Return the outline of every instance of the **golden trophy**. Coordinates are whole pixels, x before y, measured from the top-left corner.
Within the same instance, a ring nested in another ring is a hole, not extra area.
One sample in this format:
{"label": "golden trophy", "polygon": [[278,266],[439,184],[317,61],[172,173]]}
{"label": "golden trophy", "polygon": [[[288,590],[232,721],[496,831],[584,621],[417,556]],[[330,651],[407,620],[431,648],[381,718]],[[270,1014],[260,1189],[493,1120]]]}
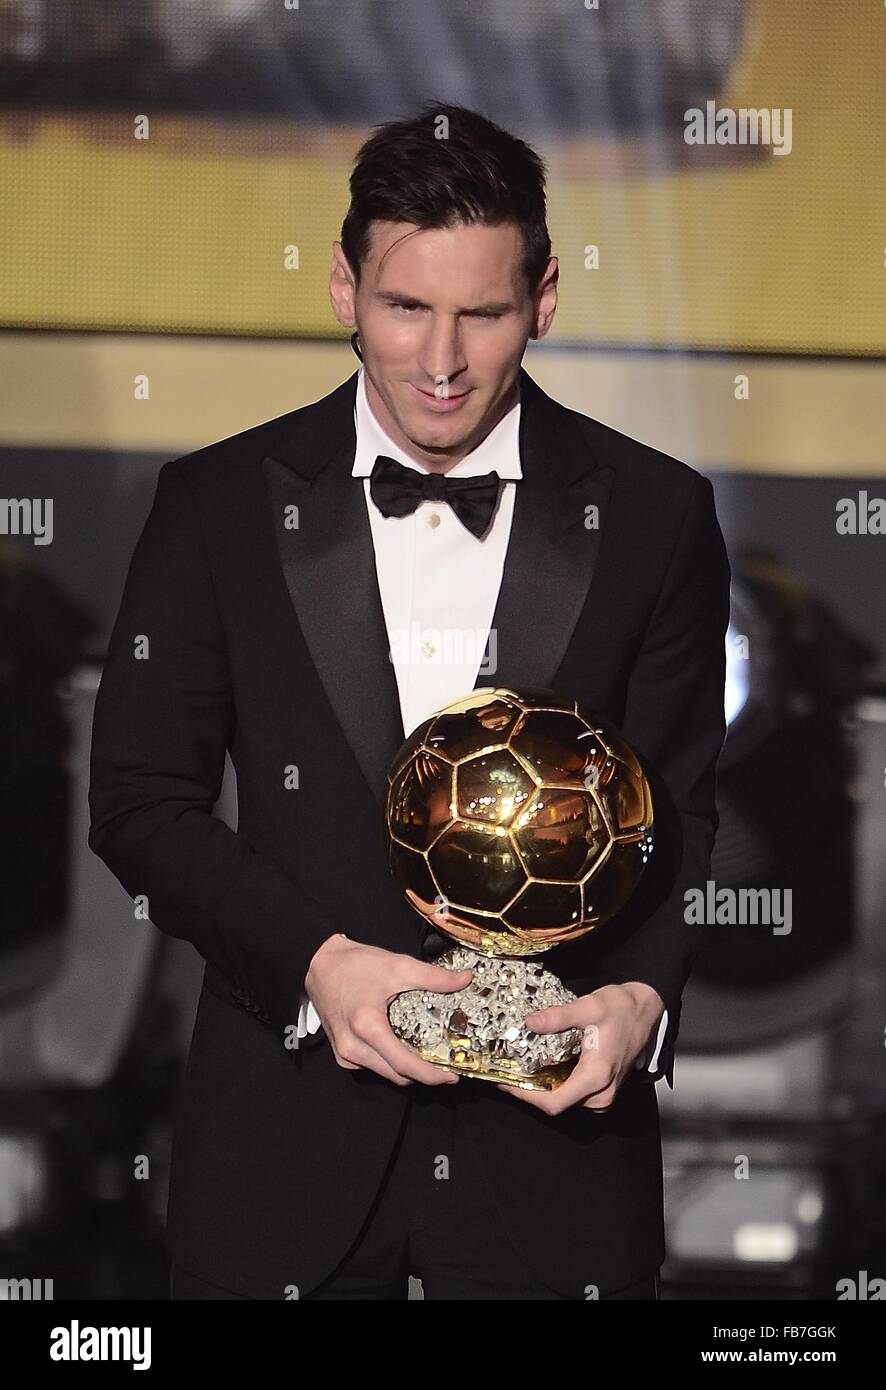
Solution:
{"label": "golden trophy", "polygon": [[402,746],[390,769],[385,807],[385,838],[391,871],[414,909],[457,944],[433,963],[452,970],[473,969],[471,984],[455,993],[403,992],[390,1002],[388,1016],[394,1033],[427,1060],[461,1074],[535,1090],[554,1090],[571,1073],[581,1049],[582,1030],[536,1035],[522,1020],[535,1010],[572,1001],[576,996],[534,957],[582,936],[620,911],[632,894],[652,850],[653,811],[650,787],[635,753],[608,722],[547,690],[478,689],[426,719]]}

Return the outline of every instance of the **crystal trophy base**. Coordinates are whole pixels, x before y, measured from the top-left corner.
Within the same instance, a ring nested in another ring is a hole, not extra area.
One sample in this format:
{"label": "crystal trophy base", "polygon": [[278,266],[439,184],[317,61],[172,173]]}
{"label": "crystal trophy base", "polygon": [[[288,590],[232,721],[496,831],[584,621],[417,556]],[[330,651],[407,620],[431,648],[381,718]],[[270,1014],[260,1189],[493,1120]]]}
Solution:
{"label": "crystal trophy base", "polygon": [[568,1003],[577,997],[552,973],[535,960],[487,956],[459,944],[439,957],[433,964],[456,971],[467,968],[475,973],[466,989],[448,994],[416,989],[398,994],[388,1007],[388,1017],[394,1033],[425,1060],[454,1072],[493,1082],[503,1082],[527,1090],[555,1090],[572,1072],[581,1050],[582,1030],[573,1028],[556,1033],[537,1034],[525,1026],[523,1018],[537,1009]]}

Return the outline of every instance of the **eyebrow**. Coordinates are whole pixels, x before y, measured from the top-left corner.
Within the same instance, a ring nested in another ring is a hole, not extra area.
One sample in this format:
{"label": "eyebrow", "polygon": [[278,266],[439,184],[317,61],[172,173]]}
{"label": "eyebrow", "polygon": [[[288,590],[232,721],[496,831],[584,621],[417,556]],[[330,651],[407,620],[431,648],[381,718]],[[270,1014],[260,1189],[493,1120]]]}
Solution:
{"label": "eyebrow", "polygon": [[[420,308],[427,309],[432,307],[412,295],[394,291],[374,291],[374,298],[392,304],[405,304],[414,305]],[[503,313],[514,309],[515,305],[508,301],[493,301],[457,311],[466,314],[482,314]]]}

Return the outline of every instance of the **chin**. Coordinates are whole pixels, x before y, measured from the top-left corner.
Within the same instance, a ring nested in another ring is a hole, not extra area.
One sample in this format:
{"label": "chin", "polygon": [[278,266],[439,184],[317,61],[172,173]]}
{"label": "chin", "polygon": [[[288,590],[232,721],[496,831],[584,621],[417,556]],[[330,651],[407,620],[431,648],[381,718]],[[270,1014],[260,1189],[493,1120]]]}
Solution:
{"label": "chin", "polygon": [[418,443],[422,438],[432,442],[446,442],[455,441],[466,436],[467,432],[462,421],[448,420],[444,417],[429,422],[427,418],[411,419],[406,422],[408,427],[400,426],[407,437]]}
{"label": "chin", "polygon": [[410,439],[414,447],[430,453],[435,452],[450,451],[455,448],[461,447],[462,442],[460,438],[436,436],[432,437],[425,437],[413,435]]}

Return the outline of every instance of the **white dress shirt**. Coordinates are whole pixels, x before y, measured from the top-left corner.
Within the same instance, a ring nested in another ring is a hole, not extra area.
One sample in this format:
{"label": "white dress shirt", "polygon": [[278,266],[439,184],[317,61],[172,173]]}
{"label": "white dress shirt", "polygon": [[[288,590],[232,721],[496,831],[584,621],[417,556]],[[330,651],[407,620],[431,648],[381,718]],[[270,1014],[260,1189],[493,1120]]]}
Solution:
{"label": "white dress shirt", "polygon": [[[376,562],[376,571],[400,702],[404,739],[431,714],[472,690],[480,673],[504,570],[518,480],[522,477],[519,449],[520,402],[519,398],[487,436],[446,474],[451,477],[469,477],[495,470],[504,481],[495,516],[481,541],[469,532],[447,504],[425,500],[407,517],[384,517],[370,498],[370,475],[377,456],[383,454],[418,472],[430,471],[403,451],[382,428],[371,409],[365,387],[365,369],[359,370],[355,404],[356,452],[351,476],[362,479]],[[297,1028],[298,1039],[317,1031],[322,1022],[307,995],[302,993]],[[649,1070],[655,1071],[667,1024],[665,1010]],[[487,684],[494,685],[496,650],[492,633]]]}

